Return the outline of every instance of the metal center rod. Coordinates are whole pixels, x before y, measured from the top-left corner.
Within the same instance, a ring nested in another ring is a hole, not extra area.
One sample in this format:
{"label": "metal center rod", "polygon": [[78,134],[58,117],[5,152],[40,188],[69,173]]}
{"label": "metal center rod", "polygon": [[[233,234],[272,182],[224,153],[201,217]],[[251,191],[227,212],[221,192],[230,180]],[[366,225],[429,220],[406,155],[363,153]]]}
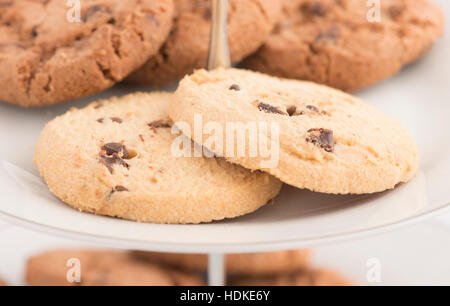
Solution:
{"label": "metal center rod", "polygon": [[228,0],[212,0],[212,27],[211,32],[209,53],[207,67],[208,70],[213,70],[220,67],[228,68],[231,67],[231,63],[229,49],[228,45],[227,24]]}
{"label": "metal center rod", "polygon": [[[212,27],[211,32],[209,53],[207,65],[207,70],[213,70],[220,67],[227,68],[231,67],[231,62],[228,44],[227,25],[228,0],[212,0]],[[209,254],[208,265],[208,286],[223,286],[225,283],[225,254],[213,253]]]}

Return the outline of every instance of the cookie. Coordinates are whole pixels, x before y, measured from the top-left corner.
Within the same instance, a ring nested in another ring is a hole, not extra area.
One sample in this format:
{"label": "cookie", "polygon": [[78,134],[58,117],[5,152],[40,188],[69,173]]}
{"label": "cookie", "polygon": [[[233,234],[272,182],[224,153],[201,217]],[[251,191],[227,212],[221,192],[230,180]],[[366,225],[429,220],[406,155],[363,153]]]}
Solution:
{"label": "cookie", "polygon": [[261,277],[249,277],[233,278],[229,280],[229,285],[234,286],[354,286],[354,284],[338,274],[330,270],[316,269],[308,269],[300,272],[281,275]]}
{"label": "cookie", "polygon": [[[161,87],[177,81],[197,68],[205,68],[207,60],[209,47],[211,24],[211,0],[175,0],[175,14],[174,25],[170,36],[157,55],[153,57],[141,68],[135,72],[128,78],[129,82]],[[279,0],[229,0],[228,25],[229,46],[232,61],[237,62],[254,52],[258,49],[270,34],[279,16],[281,6]]]}
{"label": "cookie", "polygon": [[240,216],[254,211],[267,203],[277,195],[281,188],[282,182],[260,171],[253,172],[219,158],[196,157],[193,143],[171,129],[172,123],[167,114],[171,93],[138,93],[118,98],[96,102],[82,109],[74,109],[48,123],[40,137],[35,149],[35,161],[41,174],[51,191],[59,198],[71,206],[83,211],[143,222],[162,223],[198,223]]}
{"label": "cookie", "polygon": [[6,283],[4,282],[0,279],[0,286],[6,286]]}
{"label": "cookie", "polygon": [[[174,96],[168,114],[177,126],[181,121],[180,129],[197,143],[202,144],[210,150],[232,162],[253,170],[263,170],[277,177],[284,183],[318,192],[338,194],[358,194],[378,192],[393,188],[399,183],[409,181],[418,170],[418,153],[414,141],[400,124],[372,106],[348,94],[322,85],[301,81],[281,79],[250,71],[234,69],[220,69],[210,72],[200,70],[182,80]],[[270,160],[259,151],[252,152],[248,149],[256,145],[270,147]],[[212,124],[218,125],[223,132],[205,133],[205,127]],[[240,134],[227,131],[229,125],[237,126],[245,123]],[[215,137],[220,141],[210,141]]]}
{"label": "cookie", "polygon": [[375,7],[359,0],[283,0],[282,18],[280,22],[262,47],[253,55],[244,61],[243,67],[281,77],[313,81],[348,91],[354,91],[368,86],[394,75],[404,66],[414,61],[423,55],[443,32],[443,15],[439,7],[428,0],[381,0],[380,22],[369,22],[368,15],[372,21],[377,17]]}
{"label": "cookie", "polygon": [[[309,261],[310,253],[309,249],[300,250],[260,253],[238,254],[226,254],[226,273],[232,275],[269,275],[282,273],[286,273],[303,269],[306,267]],[[171,267],[188,271],[206,272],[208,265],[208,257],[204,254],[186,254],[164,253],[136,251],[134,253],[136,257],[145,259],[151,262],[166,265]]]}
{"label": "cookie", "polygon": [[[56,250],[37,255],[29,259],[26,268],[26,281],[28,285],[35,286],[199,286],[204,285],[204,280],[199,276],[193,273],[189,274],[149,264],[145,264],[135,260],[126,253],[122,252],[106,251],[80,250]],[[80,282],[77,282],[76,276],[79,276]],[[80,267],[79,273],[75,270]]]}
{"label": "cookie", "polygon": [[49,105],[97,93],[114,85],[143,64],[152,56],[156,54],[168,35],[171,27],[173,15],[173,0],[131,0],[127,1],[115,0],[81,0],[80,15],[77,20],[76,7],[66,6],[66,1],[53,0],[41,1],[26,0],[18,1],[2,0],[0,4],[0,89],[0,101],[27,107]]}

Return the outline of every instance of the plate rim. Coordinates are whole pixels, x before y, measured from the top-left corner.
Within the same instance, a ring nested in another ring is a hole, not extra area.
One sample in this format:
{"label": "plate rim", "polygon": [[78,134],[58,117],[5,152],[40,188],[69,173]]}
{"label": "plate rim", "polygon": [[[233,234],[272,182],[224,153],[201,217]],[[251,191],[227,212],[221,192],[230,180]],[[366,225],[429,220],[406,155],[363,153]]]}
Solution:
{"label": "plate rim", "polygon": [[450,202],[432,210],[421,213],[415,216],[411,216],[404,219],[381,225],[354,231],[325,235],[321,237],[306,239],[294,239],[278,242],[258,242],[250,243],[246,242],[238,243],[211,244],[207,243],[178,243],[148,242],[103,236],[84,233],[73,231],[39,223],[1,211],[0,212],[0,218],[9,224],[21,227],[29,230],[63,238],[70,239],[105,247],[132,250],[153,251],[175,253],[243,253],[274,251],[307,248],[312,247],[351,240],[355,240],[378,235],[418,223],[442,214],[450,210]]}

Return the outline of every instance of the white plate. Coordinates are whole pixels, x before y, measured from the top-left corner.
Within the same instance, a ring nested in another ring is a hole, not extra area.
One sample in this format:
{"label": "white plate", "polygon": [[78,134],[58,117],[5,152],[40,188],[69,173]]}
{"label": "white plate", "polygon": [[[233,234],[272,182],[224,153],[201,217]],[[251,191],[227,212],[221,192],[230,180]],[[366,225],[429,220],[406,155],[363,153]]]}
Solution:
{"label": "white plate", "polygon": [[[5,220],[37,230],[118,247],[180,252],[243,252],[298,248],[371,234],[414,222],[438,213],[449,207],[450,199],[450,93],[448,82],[450,78],[450,63],[446,58],[450,52],[450,40],[445,37],[440,40],[426,57],[403,70],[399,75],[357,94],[403,123],[417,141],[421,156],[420,172],[414,180],[391,191],[371,196],[337,196],[316,194],[286,186],[273,205],[265,207],[253,214],[232,220],[199,225],[166,225],[144,224],[81,213],[68,207],[52,195],[38,177],[36,168],[32,161],[33,147],[45,123],[57,115],[74,106],[81,106],[97,98],[128,93],[136,88],[117,87],[94,97],[49,108],[26,110],[0,103],[0,214]],[[450,4],[442,0],[448,17],[450,18]]]}

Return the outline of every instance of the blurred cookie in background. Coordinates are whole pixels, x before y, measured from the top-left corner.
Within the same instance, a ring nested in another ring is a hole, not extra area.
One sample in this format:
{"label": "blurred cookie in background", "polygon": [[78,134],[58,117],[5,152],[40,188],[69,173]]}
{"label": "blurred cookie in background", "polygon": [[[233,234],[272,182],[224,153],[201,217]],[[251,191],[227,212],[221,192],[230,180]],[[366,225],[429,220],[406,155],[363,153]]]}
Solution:
{"label": "blurred cookie in background", "polygon": [[244,61],[243,67],[282,77],[313,81],[348,91],[361,89],[396,74],[402,67],[414,61],[423,55],[443,32],[443,15],[439,6],[428,0],[381,0],[380,7],[366,5],[366,1],[356,0],[283,0],[282,16],[278,25],[259,51]]}
{"label": "blurred cookie in background", "polygon": [[[157,55],[153,56],[146,64],[128,77],[127,82],[149,85],[156,88],[172,84],[180,79],[185,75],[192,73],[194,69],[205,68],[207,61],[209,47],[212,15],[210,0],[175,0],[175,14],[174,23],[171,34]],[[277,0],[230,0],[228,12],[228,32],[230,53],[232,62],[236,63],[257,50],[270,34],[279,17],[281,3]]]}
{"label": "blurred cookie in background", "polygon": [[[298,250],[260,253],[238,254],[226,254],[226,272],[230,275],[268,275],[288,273],[305,269],[308,266],[310,257],[310,250],[304,249]],[[153,263],[157,263],[171,267],[189,271],[206,272],[208,265],[208,256],[205,254],[185,254],[165,253],[136,251],[132,254],[137,258],[141,258]]]}
{"label": "blurred cookie in background", "polygon": [[330,270],[316,269],[307,269],[307,270],[296,272],[272,276],[258,277],[253,276],[234,278],[229,279],[229,285],[234,286],[354,286],[352,283],[340,275]]}
{"label": "blurred cookie in background", "polygon": [[[197,286],[204,285],[203,279],[194,273],[185,273],[181,271],[173,270],[150,264],[134,260],[128,253],[111,251],[71,250],[58,250],[44,253],[35,256],[29,259],[26,269],[26,281],[28,285],[37,286]],[[76,282],[78,275],[80,282]]]}
{"label": "blurred cookie in background", "polygon": [[0,286],[6,286],[6,284],[1,278],[0,281]]}
{"label": "blurred cookie in background", "polygon": [[107,0],[101,1],[83,0],[77,14],[77,7],[66,7],[66,1],[52,0],[43,1],[22,0],[0,2],[0,89],[0,101],[27,107],[45,106],[94,94],[111,87],[146,62],[149,58],[157,53],[169,34],[173,18],[173,0]]}

